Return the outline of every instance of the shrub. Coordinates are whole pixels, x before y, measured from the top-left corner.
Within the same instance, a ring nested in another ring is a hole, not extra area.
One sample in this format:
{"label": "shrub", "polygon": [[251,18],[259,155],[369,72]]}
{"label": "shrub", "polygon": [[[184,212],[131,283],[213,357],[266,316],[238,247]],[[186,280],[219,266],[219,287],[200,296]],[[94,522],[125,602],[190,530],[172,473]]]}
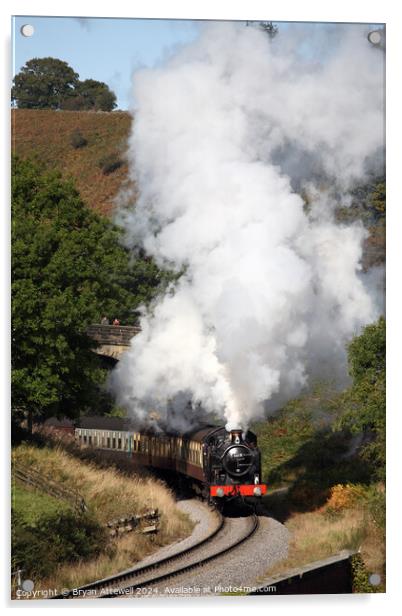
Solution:
{"label": "shrub", "polygon": [[106,532],[93,517],[87,514],[79,515],[71,511],[67,511],[60,514],[52,514],[44,516],[34,525],[29,525],[25,523],[20,515],[14,513],[13,518],[12,549],[13,568],[23,568],[25,576],[40,578],[50,575],[58,564],[77,561],[83,559],[88,559],[101,553],[107,543],[107,537]]}
{"label": "shrub", "polygon": [[123,161],[117,152],[113,152],[100,159],[98,164],[102,171],[104,175],[108,175],[108,174],[112,173],[123,165]]}
{"label": "shrub", "polygon": [[340,512],[351,507],[358,499],[362,497],[364,492],[361,486],[357,486],[350,484],[343,485],[341,484],[337,484],[331,488],[329,497],[323,509],[329,512]]}
{"label": "shrub", "polygon": [[83,135],[80,130],[76,129],[71,133],[70,138],[70,142],[73,148],[78,149],[86,146],[88,142],[86,138]]}
{"label": "shrub", "polygon": [[385,590],[384,585],[382,581],[377,585],[371,583],[371,576],[364,563],[362,556],[359,554],[355,554],[352,558],[352,581],[353,593],[371,593],[384,592]]}

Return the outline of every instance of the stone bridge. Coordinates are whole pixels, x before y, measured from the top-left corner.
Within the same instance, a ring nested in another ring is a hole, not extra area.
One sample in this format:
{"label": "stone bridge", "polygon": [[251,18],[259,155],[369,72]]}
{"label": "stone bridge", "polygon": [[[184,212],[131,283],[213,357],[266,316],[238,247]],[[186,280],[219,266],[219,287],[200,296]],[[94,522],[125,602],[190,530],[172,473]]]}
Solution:
{"label": "stone bridge", "polygon": [[99,344],[94,351],[98,354],[112,359],[118,361],[123,353],[129,348],[131,339],[140,332],[140,328],[136,326],[122,326],[93,324],[87,328],[87,334]]}

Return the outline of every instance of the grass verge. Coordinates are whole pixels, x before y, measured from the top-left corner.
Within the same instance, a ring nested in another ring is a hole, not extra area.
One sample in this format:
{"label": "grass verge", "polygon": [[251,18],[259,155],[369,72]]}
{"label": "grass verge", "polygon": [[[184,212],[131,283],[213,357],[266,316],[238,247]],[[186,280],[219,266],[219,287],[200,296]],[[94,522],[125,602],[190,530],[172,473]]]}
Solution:
{"label": "grass verge", "polygon": [[[289,514],[286,492],[265,499],[265,506],[275,512],[279,518],[282,510],[285,525],[289,530],[291,537],[287,558],[268,569],[259,581],[271,576],[285,575],[288,571],[328,557],[344,550],[360,551],[361,561],[358,570],[359,579],[353,580],[357,592],[385,592],[385,540],[381,516],[373,514],[373,503],[378,502],[378,496],[383,494],[383,486],[379,484],[369,488],[361,486],[336,486],[330,491],[330,495],[325,505],[313,511],[294,511]],[[380,574],[382,583],[375,587],[369,585],[369,576],[373,573]]]}
{"label": "grass verge", "polygon": [[[154,537],[131,533],[116,539],[102,538],[102,548],[95,550],[89,559],[85,551],[74,550],[71,562],[64,557],[69,537],[77,535],[70,519],[63,522],[68,531],[60,540],[59,552],[61,556],[49,574],[43,575],[34,580],[36,588],[70,588],[113,574],[134,564],[160,547],[188,536],[192,532],[193,524],[187,515],[177,509],[173,495],[164,483],[150,476],[141,477],[133,472],[123,472],[114,467],[98,468],[95,463],[78,459],[60,446],[38,447],[24,443],[12,450],[13,462],[30,467],[66,487],[78,491],[84,498],[89,510],[84,518],[77,515],[76,522],[78,534],[82,526],[82,542],[86,541],[86,522],[94,521],[89,527],[91,532],[97,527],[102,527],[111,519],[142,513],[151,508],[157,508],[161,514],[159,531]],[[18,553],[24,555],[23,536],[29,542],[33,532],[37,541],[41,541],[44,553],[53,551],[54,541],[46,547],[46,536],[41,530],[48,528],[49,524],[62,528],[65,503],[54,504],[52,497],[34,490],[27,490],[15,481],[13,504],[15,519],[23,530],[22,536],[18,537]],[[37,525],[39,530],[24,527],[28,523]],[[60,537],[59,530],[51,534]]]}

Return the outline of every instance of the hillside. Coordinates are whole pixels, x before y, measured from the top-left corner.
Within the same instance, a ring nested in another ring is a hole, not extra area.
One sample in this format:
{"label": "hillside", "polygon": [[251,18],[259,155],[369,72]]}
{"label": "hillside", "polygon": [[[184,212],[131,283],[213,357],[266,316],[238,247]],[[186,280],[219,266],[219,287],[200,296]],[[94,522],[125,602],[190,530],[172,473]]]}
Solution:
{"label": "hillside", "polygon": [[[72,177],[85,203],[91,208],[102,214],[109,214],[113,207],[113,200],[127,175],[127,166],[124,157],[132,119],[127,112],[91,112],[13,109],[12,114],[12,152],[23,158],[36,158],[43,166],[60,170],[65,178]],[[77,131],[87,141],[86,145],[76,147],[71,143]],[[107,157],[121,165],[110,172],[103,172]]]}
{"label": "hillside", "polygon": [[[61,445],[49,441],[46,446],[38,446],[33,443],[23,443],[13,448],[12,455],[13,468],[12,497],[13,533],[13,566],[22,568],[34,579],[40,579],[46,587],[71,587],[106,576],[132,565],[160,547],[187,536],[192,532],[193,524],[188,517],[176,508],[174,496],[164,483],[149,475],[138,475],[128,468],[124,470],[111,465],[105,467],[94,453],[90,460],[81,459],[74,448],[67,450]],[[161,513],[158,533],[154,536],[147,536],[133,532],[110,539],[104,525],[114,519],[143,513],[156,508]],[[21,482],[16,472],[21,466],[59,485],[64,490],[74,490],[85,498],[86,512],[81,512],[63,499],[57,499],[40,489]]]}
{"label": "hillside", "polygon": [[[23,158],[37,158],[44,167],[59,169],[65,177],[72,177],[85,203],[100,214],[109,215],[115,206],[113,202],[123,182],[127,180],[128,170],[125,156],[132,118],[128,112],[61,111],[45,110],[15,109],[12,112],[12,148],[14,153]],[[363,266],[365,270],[385,263],[385,225],[382,213],[374,223],[369,215],[373,210],[370,200],[377,187],[368,185],[351,208],[339,208],[339,222],[349,221],[357,219],[362,220],[369,231],[369,235],[364,244]],[[72,143],[77,132],[87,143],[76,148]],[[384,193],[381,197],[381,207],[385,208],[385,183]]]}

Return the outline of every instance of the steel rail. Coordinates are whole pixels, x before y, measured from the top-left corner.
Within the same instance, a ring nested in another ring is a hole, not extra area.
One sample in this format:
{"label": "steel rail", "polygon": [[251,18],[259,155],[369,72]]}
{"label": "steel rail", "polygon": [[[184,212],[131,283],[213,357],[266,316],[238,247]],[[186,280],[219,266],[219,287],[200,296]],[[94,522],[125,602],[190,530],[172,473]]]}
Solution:
{"label": "steel rail", "polygon": [[155,585],[168,579],[189,571],[199,568],[212,561],[217,559],[238,547],[250,538],[255,533],[259,526],[259,519],[257,515],[253,513],[252,518],[253,522],[250,530],[245,535],[229,546],[215,553],[201,559],[195,562],[158,576],[137,584],[129,584],[128,586],[115,588],[115,590],[107,593],[103,593],[99,598],[112,598],[127,595],[127,590],[134,591],[138,589],[150,587]]}
{"label": "steel rail", "polygon": [[149,564],[142,567],[134,567],[123,572],[90,583],[70,590],[69,591],[51,598],[54,599],[68,599],[78,595],[80,591],[98,590],[109,586],[114,582],[124,581],[141,576],[162,566],[180,559],[213,540],[223,529],[225,524],[225,519],[219,511],[215,509],[219,522],[218,526],[210,534],[191,546],[176,553]]}

